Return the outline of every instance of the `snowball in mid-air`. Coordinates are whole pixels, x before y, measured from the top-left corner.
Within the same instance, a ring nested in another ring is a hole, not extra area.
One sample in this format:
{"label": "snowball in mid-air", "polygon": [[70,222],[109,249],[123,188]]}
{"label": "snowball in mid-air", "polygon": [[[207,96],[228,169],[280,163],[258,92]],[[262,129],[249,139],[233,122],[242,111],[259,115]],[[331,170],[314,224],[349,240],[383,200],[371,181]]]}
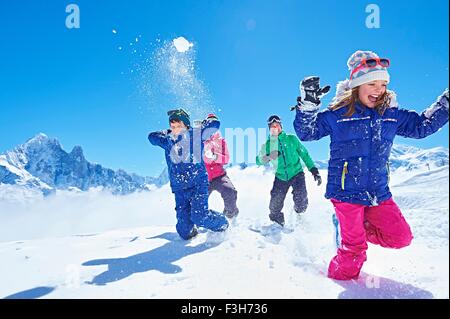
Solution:
{"label": "snowball in mid-air", "polygon": [[184,53],[185,52],[189,50],[193,45],[192,43],[191,43],[183,37],[179,37],[175,39],[174,38],[173,43],[178,52]]}

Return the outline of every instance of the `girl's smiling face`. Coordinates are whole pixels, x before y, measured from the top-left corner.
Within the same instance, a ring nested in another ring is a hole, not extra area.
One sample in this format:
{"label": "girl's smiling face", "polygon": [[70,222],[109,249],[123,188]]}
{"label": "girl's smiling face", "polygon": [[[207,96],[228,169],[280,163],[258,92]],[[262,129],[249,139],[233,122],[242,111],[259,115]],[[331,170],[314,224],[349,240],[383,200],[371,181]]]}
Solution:
{"label": "girl's smiling face", "polygon": [[370,108],[374,108],[385,92],[386,92],[387,82],[382,80],[376,80],[371,82],[363,84],[359,86],[358,95],[360,101],[366,106]]}

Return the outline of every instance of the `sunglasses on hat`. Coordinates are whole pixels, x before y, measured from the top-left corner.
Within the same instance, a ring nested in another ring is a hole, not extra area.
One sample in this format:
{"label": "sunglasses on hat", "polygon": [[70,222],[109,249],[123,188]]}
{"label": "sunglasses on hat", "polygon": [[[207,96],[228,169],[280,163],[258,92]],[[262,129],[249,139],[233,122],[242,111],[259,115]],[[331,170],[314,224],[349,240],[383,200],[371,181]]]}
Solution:
{"label": "sunglasses on hat", "polygon": [[350,80],[351,80],[354,74],[358,71],[364,68],[374,68],[378,65],[384,68],[386,68],[390,66],[390,60],[386,58],[370,58],[366,59],[363,59],[358,67],[357,67],[351,72],[350,76]]}

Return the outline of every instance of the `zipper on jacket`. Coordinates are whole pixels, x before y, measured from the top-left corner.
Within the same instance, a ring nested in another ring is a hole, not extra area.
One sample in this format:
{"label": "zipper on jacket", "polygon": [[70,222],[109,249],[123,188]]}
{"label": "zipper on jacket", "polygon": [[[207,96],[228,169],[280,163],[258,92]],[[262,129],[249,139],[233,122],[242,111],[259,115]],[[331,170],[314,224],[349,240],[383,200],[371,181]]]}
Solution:
{"label": "zipper on jacket", "polygon": [[387,171],[388,177],[388,185],[390,182],[390,169],[389,160],[386,164]]}
{"label": "zipper on jacket", "polygon": [[370,192],[372,188],[371,178],[372,174],[372,170],[370,166],[372,156],[373,140],[373,131],[372,131],[374,126],[373,121],[373,116],[374,112],[372,109],[368,109],[370,115],[369,140],[370,144],[368,158],[368,177],[366,186],[367,192],[369,195],[369,197],[371,197]]}
{"label": "zipper on jacket", "polygon": [[284,161],[284,169],[286,177],[286,180],[289,180],[288,175],[287,169],[287,165],[285,156],[282,144],[280,140],[278,139],[279,144],[281,149],[281,153]]}
{"label": "zipper on jacket", "polygon": [[348,172],[348,163],[347,160],[344,164],[342,172],[341,181],[341,186],[342,190],[345,190],[345,181],[346,175]]}

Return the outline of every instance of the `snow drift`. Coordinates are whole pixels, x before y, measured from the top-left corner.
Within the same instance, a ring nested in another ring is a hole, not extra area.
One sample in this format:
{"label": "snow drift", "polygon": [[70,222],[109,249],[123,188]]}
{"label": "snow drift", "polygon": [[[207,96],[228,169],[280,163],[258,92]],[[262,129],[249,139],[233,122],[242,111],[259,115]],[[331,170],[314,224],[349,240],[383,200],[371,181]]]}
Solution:
{"label": "snow drift", "polygon": [[[409,247],[399,250],[391,250],[369,245],[368,260],[358,281],[344,282],[330,280],[326,276],[327,264],[335,253],[333,225],[331,221],[332,205],[323,197],[325,184],[317,188],[310,174],[306,176],[310,204],[306,214],[298,218],[293,211],[291,195],[287,197],[285,204],[287,226],[294,229],[292,233],[275,232],[265,236],[248,229],[268,223],[269,194],[273,179],[272,172],[261,167],[231,168],[229,174],[239,192],[238,203],[241,212],[236,223],[231,226],[224,240],[205,230],[191,241],[182,241],[176,233],[173,195],[167,186],[147,192],[118,197],[100,192],[62,193],[34,204],[32,209],[16,216],[2,207],[0,221],[3,243],[0,243],[0,297],[7,298],[281,298],[448,298],[449,284],[448,272],[449,266],[448,165],[431,170],[425,169],[400,172],[392,177],[392,191],[413,231],[415,239]],[[211,208],[221,211],[223,206],[219,193],[213,193],[210,199]]]}

